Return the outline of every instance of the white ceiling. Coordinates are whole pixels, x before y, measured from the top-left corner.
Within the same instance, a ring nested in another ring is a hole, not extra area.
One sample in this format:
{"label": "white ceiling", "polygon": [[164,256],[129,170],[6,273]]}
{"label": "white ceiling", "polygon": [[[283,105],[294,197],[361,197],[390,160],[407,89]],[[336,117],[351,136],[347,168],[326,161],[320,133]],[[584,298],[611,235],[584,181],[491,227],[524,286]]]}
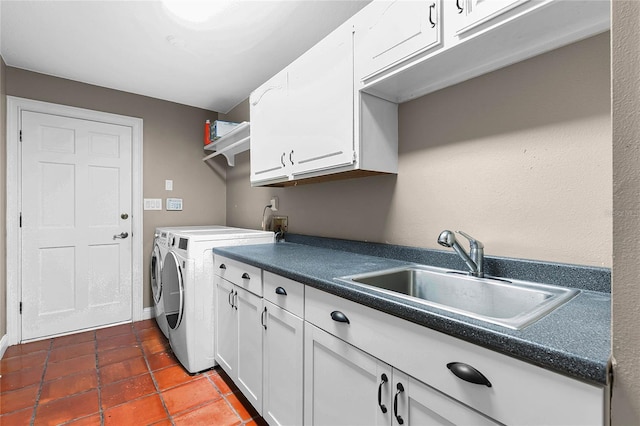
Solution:
{"label": "white ceiling", "polygon": [[159,1],[62,1],[0,0],[0,51],[7,65],[55,76],[225,113],[247,97],[250,92],[288,64],[364,6],[369,1],[333,0],[236,1],[204,23],[190,23],[172,16]]}

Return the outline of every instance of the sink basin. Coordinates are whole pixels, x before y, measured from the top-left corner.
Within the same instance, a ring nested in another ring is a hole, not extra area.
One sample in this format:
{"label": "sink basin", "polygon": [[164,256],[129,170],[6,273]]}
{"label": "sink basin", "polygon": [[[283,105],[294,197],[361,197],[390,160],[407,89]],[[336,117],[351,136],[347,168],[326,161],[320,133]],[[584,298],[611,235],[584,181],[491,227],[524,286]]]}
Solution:
{"label": "sink basin", "polygon": [[413,266],[342,277],[339,280],[374,289],[389,294],[441,309],[513,329],[521,329],[543,317],[578,294],[580,290],[517,280],[506,280],[487,277],[481,278],[465,275],[459,272],[433,267],[417,265]]}

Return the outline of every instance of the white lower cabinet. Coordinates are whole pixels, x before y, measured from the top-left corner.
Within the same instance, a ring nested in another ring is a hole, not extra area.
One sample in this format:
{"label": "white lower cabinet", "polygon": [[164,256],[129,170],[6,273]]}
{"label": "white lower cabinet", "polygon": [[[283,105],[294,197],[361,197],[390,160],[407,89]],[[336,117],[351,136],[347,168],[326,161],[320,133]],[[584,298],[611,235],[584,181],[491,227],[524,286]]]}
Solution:
{"label": "white lower cabinet", "polygon": [[[215,258],[220,271],[214,279],[216,290],[216,360],[269,425],[386,426],[427,425],[493,425],[497,424],[548,425],[607,425],[609,388],[585,383],[446,335],[340,297],[268,272],[252,270],[241,263]],[[222,277],[223,273],[232,277],[240,276],[235,284]]]}
{"label": "white lower cabinet", "polygon": [[303,417],[303,319],[266,300],[264,302],[265,308],[264,312],[265,320],[263,347],[263,407],[262,416],[271,425],[301,425]]}
{"label": "white lower cabinet", "polygon": [[382,413],[378,405],[379,378],[384,374],[391,378],[391,368],[386,364],[305,321],[305,386],[304,399],[305,425],[350,426],[363,425],[390,425],[390,412]]}
{"label": "white lower cabinet", "polygon": [[[562,426],[604,425],[608,422],[606,409],[609,393],[607,387],[588,384],[478,346],[320,290],[307,286],[305,293],[305,321],[315,325],[336,338],[357,348],[409,375],[418,383],[423,383],[447,398],[447,405],[422,404],[450,422],[465,424],[464,416],[479,415],[471,424],[491,419],[503,424]],[[307,364],[311,360],[306,352],[305,381],[312,380],[316,377],[308,375],[316,370]],[[432,408],[437,406],[449,407],[445,409]],[[318,398],[317,392],[312,398]]]}
{"label": "white lower cabinet", "polygon": [[263,347],[262,336],[262,304],[262,298],[217,276],[213,279],[216,285],[216,360],[258,412],[262,412],[262,351]]}
{"label": "white lower cabinet", "polygon": [[348,426],[363,425],[494,425],[498,423],[460,403],[336,337],[306,322],[305,329],[305,425],[325,426],[342,425]]}
{"label": "white lower cabinet", "polygon": [[215,329],[215,359],[222,368],[232,379],[236,376],[238,343],[237,314],[233,303],[235,296],[235,292],[233,284],[218,276],[214,276],[214,283],[216,287],[216,309],[215,316],[216,320]]}
{"label": "white lower cabinet", "polygon": [[236,302],[238,326],[238,348],[237,379],[236,384],[245,396],[258,412],[262,413],[263,389],[262,383],[263,377],[263,298],[241,288],[236,288],[237,294]]}

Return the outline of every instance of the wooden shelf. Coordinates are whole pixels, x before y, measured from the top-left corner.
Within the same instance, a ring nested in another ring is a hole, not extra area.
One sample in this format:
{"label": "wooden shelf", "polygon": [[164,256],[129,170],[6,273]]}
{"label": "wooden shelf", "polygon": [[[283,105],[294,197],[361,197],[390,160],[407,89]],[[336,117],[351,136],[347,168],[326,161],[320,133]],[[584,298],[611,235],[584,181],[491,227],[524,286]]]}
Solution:
{"label": "wooden shelf", "polygon": [[219,139],[203,147],[207,151],[216,151],[201,159],[205,161],[219,155],[225,156],[229,165],[233,167],[235,164],[235,155],[250,149],[250,122],[242,122],[234,129]]}

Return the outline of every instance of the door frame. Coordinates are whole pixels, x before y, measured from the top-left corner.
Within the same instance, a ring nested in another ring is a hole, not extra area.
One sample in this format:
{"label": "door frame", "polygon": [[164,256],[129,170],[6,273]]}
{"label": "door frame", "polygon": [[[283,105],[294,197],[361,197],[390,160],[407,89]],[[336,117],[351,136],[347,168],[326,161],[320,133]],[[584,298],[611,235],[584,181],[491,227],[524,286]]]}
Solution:
{"label": "door frame", "polygon": [[143,119],[51,103],[10,96],[6,96],[7,101],[6,192],[6,316],[8,346],[22,341],[21,316],[19,308],[22,287],[21,278],[21,261],[20,204],[22,180],[21,175],[21,160],[19,146],[20,140],[21,112],[28,111],[125,126],[132,128],[132,215],[132,321],[144,320],[143,295],[143,190],[143,157]]}

